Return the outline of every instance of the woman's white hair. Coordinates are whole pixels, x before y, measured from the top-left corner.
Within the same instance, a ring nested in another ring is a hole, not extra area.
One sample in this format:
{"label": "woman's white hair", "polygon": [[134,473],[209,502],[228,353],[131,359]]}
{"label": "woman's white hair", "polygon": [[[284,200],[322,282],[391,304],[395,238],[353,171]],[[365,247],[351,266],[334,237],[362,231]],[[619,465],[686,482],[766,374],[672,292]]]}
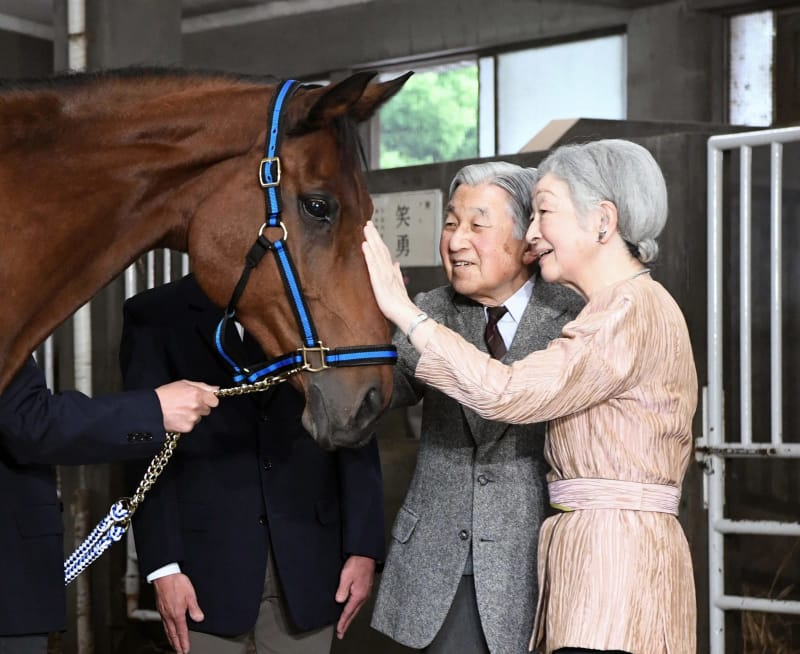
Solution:
{"label": "woman's white hair", "polygon": [[655,260],[658,254],[657,238],[666,223],[667,215],[667,190],[662,171],[649,151],[637,144],[621,139],[606,139],[582,144],[561,146],[555,150],[539,165],[538,172],[540,177],[550,173],[564,181],[568,186],[579,216],[583,217],[603,201],[610,201],[616,206],[618,217],[618,230],[633,256],[645,264]]}

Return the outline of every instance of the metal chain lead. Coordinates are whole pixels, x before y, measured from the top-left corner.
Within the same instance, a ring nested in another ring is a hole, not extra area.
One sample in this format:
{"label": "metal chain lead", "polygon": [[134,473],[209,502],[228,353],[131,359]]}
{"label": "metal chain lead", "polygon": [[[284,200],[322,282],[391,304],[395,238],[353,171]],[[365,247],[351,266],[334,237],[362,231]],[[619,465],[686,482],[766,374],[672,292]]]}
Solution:
{"label": "metal chain lead", "polygon": [[[131,497],[124,501],[129,513],[126,521],[129,522],[134,512],[142,502],[146,494],[156,482],[174,453],[182,434],[177,432],[167,432],[165,442],[161,451],[154,456],[136,490]],[[301,371],[305,368],[298,368],[252,383],[218,390],[214,392],[218,398],[231,397],[263,391],[286,380],[293,375]]]}
{"label": "metal chain lead", "polygon": [[[123,498],[114,503],[109,512],[94,529],[86,539],[65,562],[65,586],[70,583],[114,542],[121,540],[128,528],[134,513],[165,468],[174,453],[182,434],[177,432],[167,432],[163,448],[154,456],[136,490],[130,498]],[[266,390],[271,387],[306,369],[307,365],[277,374],[254,383],[214,391],[217,397],[232,397]]]}
{"label": "metal chain lead", "polygon": [[[125,521],[129,522],[134,512],[144,500],[144,497],[156,482],[174,453],[182,434],[175,431],[169,431],[164,446],[159,453],[154,456],[132,496],[124,500],[129,513]],[[227,388],[221,388],[213,393],[218,397],[234,397],[251,393],[258,393],[287,380],[291,376],[303,370],[303,368],[296,369],[263,379],[252,384],[244,384]]]}

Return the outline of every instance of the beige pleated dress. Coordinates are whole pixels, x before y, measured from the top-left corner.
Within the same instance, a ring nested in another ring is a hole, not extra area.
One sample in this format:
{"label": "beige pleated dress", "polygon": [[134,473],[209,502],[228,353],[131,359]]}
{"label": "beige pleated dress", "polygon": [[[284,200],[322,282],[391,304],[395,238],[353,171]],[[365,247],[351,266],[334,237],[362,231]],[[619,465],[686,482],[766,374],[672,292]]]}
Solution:
{"label": "beige pleated dress", "polygon": [[680,488],[692,451],[691,425],[697,402],[697,378],[687,327],[679,307],[661,285],[645,275],[601,289],[549,347],[509,366],[490,358],[444,327],[438,325],[421,356],[415,375],[488,418],[515,423],[550,421],[545,452],[552,469],[549,476],[551,500],[566,510],[544,521],[539,540],[540,604],[531,645],[547,654],[563,647],[621,650],[637,654],[694,654],[696,650],[696,607],[691,560],[685,536],[676,517]]}

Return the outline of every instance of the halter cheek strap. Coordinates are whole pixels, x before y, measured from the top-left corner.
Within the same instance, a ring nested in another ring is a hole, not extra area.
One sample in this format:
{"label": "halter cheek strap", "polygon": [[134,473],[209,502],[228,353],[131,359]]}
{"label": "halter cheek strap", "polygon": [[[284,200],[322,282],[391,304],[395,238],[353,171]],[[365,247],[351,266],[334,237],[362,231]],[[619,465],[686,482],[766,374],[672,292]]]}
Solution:
{"label": "halter cheek strap", "polygon": [[[267,377],[298,369],[315,372],[331,367],[390,364],[396,363],[397,351],[393,345],[358,346],[330,349],[324,346],[318,337],[309,311],[306,304],[297,272],[286,244],[288,237],[286,226],[280,218],[282,207],[280,190],[281,172],[280,159],[278,155],[281,137],[280,123],[289,100],[301,84],[293,79],[281,83],[272,98],[268,112],[268,131],[265,155],[259,165],[259,182],[265,193],[266,218],[253,245],[246,256],[244,268],[215,334],[215,348],[232,369],[234,383],[253,383]],[[237,305],[248,282],[251,273],[268,251],[274,254],[301,336],[301,346],[295,351],[247,367],[240,365],[226,349],[224,342],[228,320],[235,320]],[[271,241],[264,235],[266,229],[278,228],[282,231],[278,239]]]}

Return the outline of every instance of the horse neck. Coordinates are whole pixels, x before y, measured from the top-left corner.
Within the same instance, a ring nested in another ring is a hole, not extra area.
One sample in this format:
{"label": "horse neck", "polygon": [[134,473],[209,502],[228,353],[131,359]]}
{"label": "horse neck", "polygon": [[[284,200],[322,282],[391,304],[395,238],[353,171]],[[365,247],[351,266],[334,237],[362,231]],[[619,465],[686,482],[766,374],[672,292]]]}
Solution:
{"label": "horse neck", "polygon": [[0,258],[1,279],[0,304],[8,309],[0,319],[0,388],[4,387],[10,371],[53,329],[146,250],[163,245],[186,251],[188,224],[197,207],[243,157],[262,147],[267,88],[221,79],[164,78],[112,79],[67,89],[44,89],[0,95],[0,123],[5,126],[0,136],[0,227],[5,235]]}

